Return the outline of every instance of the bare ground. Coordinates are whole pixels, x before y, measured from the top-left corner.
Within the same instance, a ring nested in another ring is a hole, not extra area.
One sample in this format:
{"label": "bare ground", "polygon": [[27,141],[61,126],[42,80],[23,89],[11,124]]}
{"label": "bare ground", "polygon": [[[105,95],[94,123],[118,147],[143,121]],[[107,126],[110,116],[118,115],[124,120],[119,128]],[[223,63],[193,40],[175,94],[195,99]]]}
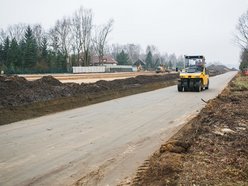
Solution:
{"label": "bare ground", "polygon": [[124,79],[118,79],[111,81],[100,80],[95,83],[83,83],[79,84],[75,83],[63,83],[51,76],[45,76],[40,79],[29,81],[22,77],[14,76],[8,77],[0,76],[0,125],[31,118],[78,107],[84,106],[109,100],[138,93],[149,91],[170,86],[175,84],[178,76],[178,74],[164,74],[162,75],[138,75],[140,76]]}
{"label": "bare ground", "polygon": [[[123,73],[71,74],[52,74],[48,76],[40,75],[33,75],[11,76],[10,77],[0,76],[0,125],[6,124],[21,120],[28,119],[66,110],[101,102],[134,94],[136,94],[170,86],[177,83],[178,73],[162,74],[156,74],[153,72],[128,72]],[[211,77],[228,71],[229,70],[223,67],[218,68],[213,65]],[[94,83],[61,83],[64,82],[80,82],[84,81],[88,82],[88,79]],[[115,79],[111,81],[105,81],[111,79]],[[107,79],[105,80],[98,80],[100,79]]]}
{"label": "bare ground", "polygon": [[187,124],[173,137],[165,144],[161,146],[157,152],[138,169],[137,173],[132,182],[123,182],[122,185],[199,185],[248,185],[248,117],[247,113],[248,107],[248,77],[243,77],[239,75],[231,81],[228,87],[215,99],[210,101],[197,117],[192,120]]}
{"label": "bare ground", "polygon": [[152,75],[156,75],[156,73],[154,72],[120,72],[116,73],[88,73],[70,74],[36,74],[18,75],[25,78],[28,80],[36,80],[41,78],[45,76],[49,76],[50,75],[62,82],[67,81],[74,82],[74,80],[82,80],[82,81],[90,79],[91,80],[96,80],[93,82],[96,82],[98,80],[102,80],[112,78],[126,78],[135,77],[141,75],[145,75],[147,76]]}

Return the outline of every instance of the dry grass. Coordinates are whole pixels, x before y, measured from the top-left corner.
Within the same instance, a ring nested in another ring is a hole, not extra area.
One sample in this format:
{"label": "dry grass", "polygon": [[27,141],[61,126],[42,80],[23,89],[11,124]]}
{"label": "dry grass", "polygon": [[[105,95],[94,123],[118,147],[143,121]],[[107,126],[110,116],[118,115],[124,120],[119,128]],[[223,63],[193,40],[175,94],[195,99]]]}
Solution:
{"label": "dry grass", "polygon": [[239,74],[235,80],[233,81],[232,86],[233,90],[241,91],[248,90],[248,76],[244,76]]}

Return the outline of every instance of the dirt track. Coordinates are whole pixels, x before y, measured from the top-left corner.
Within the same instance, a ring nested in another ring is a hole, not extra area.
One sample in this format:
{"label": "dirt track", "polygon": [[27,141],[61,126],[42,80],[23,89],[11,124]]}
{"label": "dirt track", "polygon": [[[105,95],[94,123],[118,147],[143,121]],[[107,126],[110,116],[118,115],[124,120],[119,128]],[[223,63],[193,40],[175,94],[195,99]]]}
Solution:
{"label": "dirt track", "polygon": [[24,121],[13,123],[9,125],[0,126],[0,148],[5,150],[0,152],[1,165],[0,168],[0,185],[66,185],[70,184],[87,185],[115,185],[135,171],[138,166],[168,138],[172,136],[189,117],[205,105],[201,98],[206,101],[218,95],[236,72],[232,72],[211,78],[210,90],[198,93],[187,92],[183,93],[178,93],[175,86],[167,88],[114,100],[81,108]]}
{"label": "dirt track", "polygon": [[101,80],[109,81],[117,79],[124,79],[134,77],[141,75],[149,76],[150,75],[164,75],[162,74],[157,74],[154,72],[119,72],[117,73],[97,73],[77,74],[48,74],[38,75],[40,74],[32,75],[20,75],[20,77],[23,77],[30,81],[36,80],[41,78],[45,76],[52,76],[57,79],[63,83],[93,83],[98,81]]}

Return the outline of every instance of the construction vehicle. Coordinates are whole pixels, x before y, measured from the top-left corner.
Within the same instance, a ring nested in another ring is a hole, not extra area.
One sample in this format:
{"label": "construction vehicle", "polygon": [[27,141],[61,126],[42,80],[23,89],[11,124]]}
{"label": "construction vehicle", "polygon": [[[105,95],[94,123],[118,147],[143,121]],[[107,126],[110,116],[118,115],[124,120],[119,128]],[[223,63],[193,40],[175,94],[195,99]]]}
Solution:
{"label": "construction vehicle", "polygon": [[156,73],[164,73],[165,71],[165,67],[163,65],[159,65],[156,69]]}
{"label": "construction vehicle", "polygon": [[209,87],[209,77],[208,72],[205,66],[205,57],[203,56],[185,56],[184,68],[180,74],[180,78],[178,81],[178,91],[180,92],[184,90],[185,91],[195,91],[199,92],[203,90],[204,89],[208,89]]}
{"label": "construction vehicle", "polygon": [[155,72],[156,70],[156,73],[163,73],[167,72],[169,73],[172,71],[166,68],[165,67],[164,65],[160,65],[156,68]]}

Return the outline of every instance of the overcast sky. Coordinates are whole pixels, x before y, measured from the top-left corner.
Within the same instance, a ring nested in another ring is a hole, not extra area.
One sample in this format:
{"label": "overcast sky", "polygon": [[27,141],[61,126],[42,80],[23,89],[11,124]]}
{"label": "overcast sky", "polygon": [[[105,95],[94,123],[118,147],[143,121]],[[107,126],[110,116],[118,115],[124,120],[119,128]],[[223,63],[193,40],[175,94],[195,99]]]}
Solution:
{"label": "overcast sky", "polygon": [[0,0],[0,27],[5,29],[10,25],[18,23],[26,23],[30,24],[39,23],[46,29],[54,25],[55,21],[63,17],[72,15],[74,11],[81,6],[92,9],[94,13],[94,20],[95,24],[102,24],[107,22],[110,18],[114,18],[114,28],[109,39],[109,43],[116,43],[125,44],[129,43],[140,44],[144,50],[148,44],[152,44],[158,47],[160,52],[175,53],[176,55],[193,54],[204,54],[208,62],[213,61],[218,61],[224,64],[232,64],[238,66],[240,50],[233,42],[233,37],[238,18],[248,9],[248,0]]}

